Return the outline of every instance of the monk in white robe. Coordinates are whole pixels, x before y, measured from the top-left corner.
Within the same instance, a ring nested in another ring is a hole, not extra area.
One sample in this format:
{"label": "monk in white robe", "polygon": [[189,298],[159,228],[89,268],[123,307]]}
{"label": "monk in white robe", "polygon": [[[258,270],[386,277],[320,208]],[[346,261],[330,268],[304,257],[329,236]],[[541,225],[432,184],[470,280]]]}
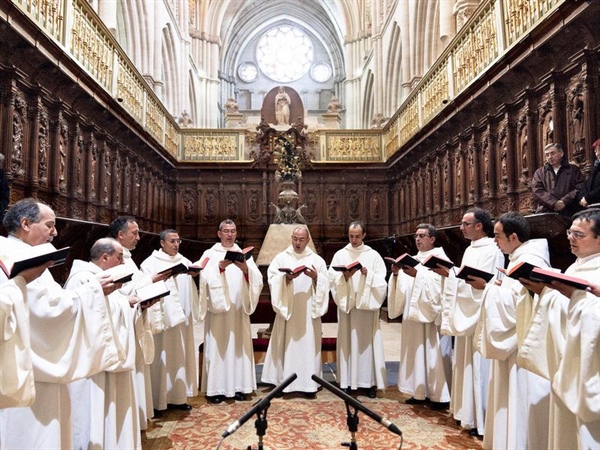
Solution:
{"label": "monk in white robe", "polygon": [[[265,359],[262,375],[262,382],[278,386],[283,380],[295,373],[298,377],[282,392],[305,392],[310,399],[317,392],[318,384],[311,379],[312,374],[322,377],[321,343],[322,339],[321,317],[327,312],[329,299],[329,278],[325,261],[307,246],[310,239],[308,231],[305,227],[297,227],[292,234],[292,244],[284,251],[275,256],[268,269],[268,277],[271,295],[271,302],[276,316]],[[301,267],[306,267],[302,271],[292,274],[281,272],[279,268],[295,269]]]}
{"label": "monk in white robe", "polygon": [[[198,289],[192,277],[185,272],[165,281],[170,292],[168,296],[164,297],[149,309],[155,324],[154,342],[155,346],[155,358],[151,365],[151,379],[154,408],[161,411],[169,407],[182,410],[190,410],[191,406],[187,402],[187,398],[198,395],[197,353],[195,345],[193,324],[199,317],[199,308]],[[156,273],[181,263],[188,267],[192,265],[191,261],[179,253],[180,238],[176,230],[164,230],[160,235],[161,250],[155,250],[141,265],[141,270],[148,274]]]}
{"label": "monk in white robe", "polygon": [[221,241],[205,252],[199,261],[203,261],[208,257],[208,262],[200,275],[200,297],[201,317],[205,317],[204,332],[204,356],[201,391],[206,393],[207,398],[214,403],[220,403],[225,397],[245,400],[245,395],[253,392],[256,388],[256,381],[250,316],[256,308],[263,285],[262,274],[251,257],[243,262],[233,262],[224,258],[228,250],[240,252],[242,250],[235,242],[237,234],[235,223],[230,220],[225,220],[219,226],[218,235]]}
{"label": "monk in white robe", "polygon": [[[148,426],[148,420],[154,416],[154,409],[150,373],[150,365],[154,359],[155,353],[154,340],[150,329],[141,325],[150,323],[145,320],[136,322],[136,341],[135,386],[136,403],[138,407],[138,414],[141,430],[146,430]],[[143,273],[132,258],[131,250],[134,250],[140,238],[138,224],[132,216],[120,216],[109,225],[110,236],[118,241],[123,247],[124,264],[133,274],[133,279],[120,287],[119,292],[126,296],[135,295],[136,290],[158,281],[165,280],[170,276],[170,272],[150,274]],[[141,314],[149,315],[147,309]]]}
{"label": "monk in white robe", "polygon": [[[524,369],[517,366],[517,332],[518,310],[531,300],[529,292],[520,282],[508,276],[504,276],[500,285],[479,280],[480,285],[471,284],[477,289],[483,289],[482,307],[474,338],[476,349],[486,358],[491,360],[491,370],[488,395],[484,437],[484,448],[493,449],[548,448],[547,434],[550,385],[548,381]],[[550,258],[547,241],[543,239],[529,240],[530,230],[526,219],[518,213],[510,212],[501,216],[494,226],[495,240],[501,251],[509,256],[508,272],[523,261],[542,268],[549,266]]]}
{"label": "monk in white robe", "polygon": [[[110,289],[110,284],[91,283],[73,290],[63,290],[47,269],[41,276],[27,285],[30,326],[31,352],[34,374],[36,398],[31,407],[0,409],[0,449],[44,448],[72,448],[72,433],[69,394],[67,384],[78,379],[88,377],[118,363],[119,357],[112,331],[109,311],[104,300],[103,288]],[[56,235],[54,212],[48,206],[32,199],[18,201],[5,215],[4,224],[10,234],[7,242],[7,252],[17,254],[27,252],[29,246],[50,242]],[[3,271],[0,275],[0,284],[7,280]]]}
{"label": "monk in white robe", "polygon": [[[548,448],[563,449],[571,448],[588,449],[600,449],[600,298],[590,292],[583,291],[555,281],[552,285],[522,281],[525,286],[539,294],[539,301],[534,304],[533,312],[523,340],[519,344],[518,363],[552,382],[549,425]],[[600,209],[589,209],[574,215],[568,234],[572,253],[577,256],[577,260],[564,273],[585,280],[593,284],[598,284],[600,277]]]}
{"label": "monk in white robe", "polygon": [[[449,382],[451,375],[451,337],[440,335],[437,323],[441,308],[441,277],[419,263],[414,269],[406,266],[401,269],[394,263],[388,289],[388,312],[390,319],[402,315],[400,361],[398,380],[399,391],[412,397],[405,402],[411,404],[425,403],[427,398],[433,402],[430,407],[441,410],[450,400]],[[422,263],[432,254],[449,260],[442,247],[434,247],[437,231],[431,224],[419,224],[415,236],[418,253],[413,257]]]}
{"label": "monk in white robe", "polygon": [[[51,264],[50,261],[44,265],[24,270],[12,279],[4,281],[0,286],[0,330],[2,330],[0,337],[0,408],[19,407],[31,406],[35,398],[35,388],[31,355],[29,315],[27,304],[27,284],[40,276]],[[4,252],[6,238],[0,235],[0,256],[8,255]]]}
{"label": "monk in white robe", "polygon": [[[349,244],[334,254],[329,270],[332,296],[338,308],[337,363],[337,377],[341,388],[355,390],[359,388],[367,388],[367,395],[372,398],[376,398],[376,389],[386,389],[386,371],[383,344],[379,321],[379,310],[386,297],[387,287],[386,276],[387,270],[382,257],[373,249],[363,243],[366,232],[363,222],[353,222],[349,228]],[[355,267],[350,271],[341,272],[334,270],[332,266],[346,266],[358,260],[363,267],[358,271]]]}
{"label": "monk in white robe", "polygon": [[[141,438],[138,411],[134,391],[134,378],[136,339],[134,321],[143,319],[140,309],[132,307],[138,299],[133,297],[131,301],[117,291],[105,297],[111,315],[114,338],[120,354],[120,361],[107,369],[86,379],[75,381],[69,385],[71,400],[73,424],[73,448],[141,449]],[[65,287],[73,288],[90,283],[97,283],[104,270],[123,264],[123,248],[119,243],[111,238],[104,238],[97,241],[92,247],[90,252],[92,261],[75,260]]]}
{"label": "monk in white robe", "polygon": [[[434,271],[445,276],[442,298],[442,312],[441,333],[455,337],[450,408],[455,419],[461,422],[463,428],[471,430],[472,434],[483,435],[485,424],[485,410],[488,387],[489,363],[473,346],[473,337],[480,314],[482,291],[475,290],[463,280],[455,277],[453,272],[441,268]],[[461,224],[461,229],[465,238],[471,241],[470,246],[465,250],[462,260],[463,264],[491,273],[497,274],[497,267],[504,267],[504,257],[492,238],[487,237],[494,231],[490,215],[480,208],[472,208],[464,215]]]}

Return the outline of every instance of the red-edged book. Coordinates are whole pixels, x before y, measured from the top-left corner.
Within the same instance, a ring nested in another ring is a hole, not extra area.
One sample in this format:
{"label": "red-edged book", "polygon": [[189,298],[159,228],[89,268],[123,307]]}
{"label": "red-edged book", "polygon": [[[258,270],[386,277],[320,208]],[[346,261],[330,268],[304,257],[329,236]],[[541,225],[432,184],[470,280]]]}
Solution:
{"label": "red-edged book", "polygon": [[487,282],[491,281],[495,274],[469,266],[465,265],[460,268],[460,270],[456,273],[456,277],[463,279],[467,281],[470,281],[468,277],[472,276],[484,279]]}
{"label": "red-edged book", "polygon": [[449,269],[453,267],[454,263],[444,258],[434,255],[430,255],[422,264],[426,267],[436,269],[434,268],[438,268],[438,264],[440,264],[445,267]]}
{"label": "red-edged book", "polygon": [[343,272],[347,271],[351,271],[356,268],[358,270],[362,269],[362,264],[358,261],[353,261],[355,262],[349,264],[345,266],[342,265],[338,266],[331,266],[332,270]]}
{"label": "red-edged book", "polygon": [[384,259],[399,267],[414,267],[418,265],[419,261],[407,253],[405,253],[396,258],[384,257]]}
{"label": "red-edged book", "polygon": [[296,269],[286,268],[278,268],[279,271],[288,274],[293,275],[302,272],[308,268],[304,265],[301,265],[301,266],[294,268]]}
{"label": "red-edged book", "polygon": [[537,267],[530,263],[523,261],[518,263],[512,267],[508,272],[507,270],[507,276],[517,280],[520,278],[530,279],[531,277],[532,270]]}
{"label": "red-edged book", "polygon": [[567,275],[556,271],[545,269],[538,268],[534,268],[531,273],[530,279],[533,281],[537,281],[546,283],[550,283],[553,281],[557,281],[575,287],[575,288],[585,290],[589,286],[589,282],[583,279]]}
{"label": "red-edged book", "polygon": [[224,259],[229,260],[233,262],[243,262],[247,260],[252,256],[252,252],[254,249],[253,245],[245,248],[240,252],[238,251],[227,251]]}

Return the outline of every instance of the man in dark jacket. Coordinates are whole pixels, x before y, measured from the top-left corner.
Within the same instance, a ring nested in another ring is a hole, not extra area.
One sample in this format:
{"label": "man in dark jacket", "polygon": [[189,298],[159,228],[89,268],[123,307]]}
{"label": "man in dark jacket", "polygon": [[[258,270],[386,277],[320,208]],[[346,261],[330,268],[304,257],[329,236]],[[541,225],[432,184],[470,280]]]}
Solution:
{"label": "man in dark jacket", "polygon": [[533,200],[539,204],[535,213],[552,212],[556,212],[566,216],[570,216],[579,209],[577,200],[580,189],[582,188],[585,180],[579,168],[567,162],[561,145],[552,143],[547,145],[544,149],[544,155],[547,161],[544,166],[536,170],[531,183],[532,195]]}
{"label": "man in dark jacket", "polygon": [[596,157],[596,160],[588,178],[583,187],[581,193],[579,203],[582,207],[588,207],[592,205],[600,203],[600,138],[591,145]]}

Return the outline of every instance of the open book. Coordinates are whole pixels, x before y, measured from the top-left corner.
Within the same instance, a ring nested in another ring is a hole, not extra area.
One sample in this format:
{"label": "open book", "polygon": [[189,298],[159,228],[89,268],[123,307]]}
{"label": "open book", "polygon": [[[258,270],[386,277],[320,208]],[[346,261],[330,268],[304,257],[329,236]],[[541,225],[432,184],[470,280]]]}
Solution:
{"label": "open book", "polygon": [[405,253],[396,258],[384,257],[384,260],[390,261],[394,265],[401,267],[409,266],[410,267],[416,267],[419,263],[419,261],[407,253]]}
{"label": "open book", "polygon": [[426,260],[422,262],[422,265],[429,268],[434,268],[432,269],[438,268],[437,264],[440,264],[445,267],[449,269],[453,267],[454,263],[444,258],[434,255],[430,255]]}
{"label": "open book", "polygon": [[132,280],[133,275],[133,271],[123,264],[118,265],[113,267],[105,270],[98,274],[98,278],[108,275],[113,283],[125,283]]}
{"label": "open book", "polygon": [[233,262],[243,262],[247,260],[252,256],[252,252],[254,249],[253,245],[245,248],[241,252],[228,250],[224,258],[224,259],[229,260]]}
{"label": "open book", "polygon": [[475,268],[470,266],[464,265],[455,273],[456,277],[463,279],[467,281],[470,281],[468,277],[473,276],[484,279],[486,283],[490,281],[494,276],[494,274]]}
{"label": "open book", "polygon": [[509,271],[507,271],[506,275],[512,278],[517,280],[520,278],[530,279],[532,270],[537,267],[530,263],[523,261],[518,263],[512,267]]}
{"label": "open book", "polygon": [[171,276],[175,276],[181,274],[187,274],[190,272],[198,272],[204,269],[209,259],[210,258],[206,257],[197,264],[193,264],[188,266],[183,263],[179,263],[165,269],[157,273],[162,274],[168,271],[171,271]]}
{"label": "open book", "polygon": [[552,281],[556,281],[561,282],[579,289],[585,290],[589,286],[589,282],[584,279],[579,278],[564,274],[550,269],[534,268],[531,273],[530,279],[533,281],[537,281],[547,283],[551,283]]}
{"label": "open book", "polygon": [[136,290],[136,296],[140,298],[140,304],[151,302],[153,300],[169,295],[170,292],[164,280],[159,281]]}
{"label": "open book", "polygon": [[341,265],[342,266],[331,266],[332,270],[343,272],[347,271],[351,271],[354,269],[360,270],[362,268],[362,264],[358,261],[355,261],[345,266]]}
{"label": "open book", "polygon": [[50,242],[27,248],[23,248],[19,255],[0,255],[0,266],[8,278],[13,278],[21,272],[26,269],[42,265],[50,261],[54,261],[53,266],[64,264],[69,253],[70,247],[65,247],[57,250]]}
{"label": "open book", "polygon": [[278,268],[279,271],[288,274],[293,275],[302,272],[308,268],[304,265],[301,265],[301,266],[294,268],[296,269],[286,268]]}

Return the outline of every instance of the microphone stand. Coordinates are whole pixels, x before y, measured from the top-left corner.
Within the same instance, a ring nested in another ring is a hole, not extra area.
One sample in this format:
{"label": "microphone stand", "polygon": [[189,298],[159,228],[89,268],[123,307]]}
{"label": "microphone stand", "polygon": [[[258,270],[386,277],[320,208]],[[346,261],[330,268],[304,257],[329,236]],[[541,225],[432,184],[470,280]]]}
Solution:
{"label": "microphone stand", "polygon": [[[267,414],[270,403],[267,403],[266,407],[256,412],[257,420],[256,418],[255,423],[256,433],[258,437],[258,445],[257,450],[263,450],[263,436],[265,436],[268,425],[267,418]],[[247,450],[252,450],[252,446],[248,446]]]}
{"label": "microphone stand", "polygon": [[[233,433],[256,413],[257,419],[255,425],[259,439],[259,443],[258,450],[263,450],[263,446],[262,439],[266,432],[267,426],[267,411],[270,406],[270,401],[281,393],[290,384],[298,377],[295,372],[278,385],[262,399],[253,405],[251,409],[244,414],[241,418],[231,424],[222,435],[223,440],[224,439]],[[250,445],[247,450],[252,450]]]}
{"label": "microphone stand", "polygon": [[354,408],[352,413],[350,405],[347,401],[345,402],[347,414],[347,423],[351,438],[350,442],[342,442],[341,446],[345,447],[349,447],[350,450],[357,450],[358,448],[355,435],[358,430],[358,425],[359,421],[358,414],[358,409]]}
{"label": "microphone stand", "polygon": [[[360,402],[332,384],[322,379],[316,375],[311,375],[312,380],[316,382],[340,398],[345,401],[347,412],[347,422],[351,436],[351,443],[342,443],[342,446],[348,446],[352,450],[358,448],[355,439],[355,434],[357,430],[358,419],[357,415],[359,410],[394,433],[401,437],[401,443],[402,441],[402,433],[399,428],[386,418],[379,415],[365,406]],[[350,408],[354,408],[354,412],[352,415]]]}

